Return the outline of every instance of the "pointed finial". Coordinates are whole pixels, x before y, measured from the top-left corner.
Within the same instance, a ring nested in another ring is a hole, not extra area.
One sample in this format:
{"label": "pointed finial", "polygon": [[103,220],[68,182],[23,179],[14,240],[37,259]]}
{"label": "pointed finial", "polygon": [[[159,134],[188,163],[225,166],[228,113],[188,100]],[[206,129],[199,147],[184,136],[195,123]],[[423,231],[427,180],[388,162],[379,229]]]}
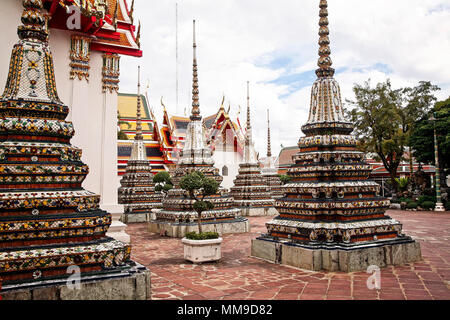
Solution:
{"label": "pointed finial", "polygon": [[118,14],[118,10],[119,4],[117,1],[115,8],[113,19],[113,24],[115,31],[117,31],[117,27],[118,23],[117,24]]}
{"label": "pointed finial", "polygon": [[132,24],[134,20],[133,16],[134,12],[134,2],[136,1],[132,0],[131,8],[129,14]]}
{"label": "pointed finial", "polygon": [[267,153],[267,157],[271,157],[272,156],[271,149],[271,140],[270,123],[270,118],[269,109],[267,109],[267,118],[268,128],[268,132]]}
{"label": "pointed finial", "polygon": [[136,38],[136,43],[140,49],[141,45],[140,41],[141,35],[141,23],[139,19],[138,30]]}
{"label": "pointed finial", "polygon": [[164,103],[163,102],[163,96],[161,96],[161,104],[163,107],[163,111],[166,112],[166,107]]}
{"label": "pointed finial", "polygon": [[319,24],[320,28],[319,29],[319,47],[319,56],[318,63],[319,69],[316,70],[316,74],[319,78],[330,77],[334,75],[335,69],[331,68],[332,64],[332,61],[330,57],[331,52],[330,47],[329,33],[328,24],[329,26],[328,17],[328,13],[327,6],[328,8],[327,0],[320,0],[320,14],[319,12],[320,19]]}
{"label": "pointed finial", "polygon": [[223,99],[222,100],[220,109],[223,110],[224,110],[225,95],[224,93],[223,95]]}
{"label": "pointed finial", "polygon": [[138,83],[137,88],[138,86],[137,95],[137,104],[136,123],[136,131],[135,140],[143,140],[142,130],[141,115],[141,101],[140,86],[141,88],[140,79],[140,66],[138,66]]}
{"label": "pointed finial", "polygon": [[202,118],[200,114],[199,94],[198,77],[197,59],[196,50],[197,46],[196,43],[196,39],[195,20],[193,20],[193,78],[192,101],[192,109],[190,118],[192,121],[197,120],[201,120]]}

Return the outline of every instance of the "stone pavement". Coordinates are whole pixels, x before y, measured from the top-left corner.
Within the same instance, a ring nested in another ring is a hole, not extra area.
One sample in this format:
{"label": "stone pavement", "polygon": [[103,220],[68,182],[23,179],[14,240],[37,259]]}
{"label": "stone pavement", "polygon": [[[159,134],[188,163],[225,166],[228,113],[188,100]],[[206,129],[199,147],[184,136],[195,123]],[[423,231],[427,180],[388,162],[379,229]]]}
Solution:
{"label": "stone pavement", "polygon": [[443,213],[398,211],[389,211],[388,215],[402,222],[406,233],[420,240],[424,260],[418,263],[397,267],[389,267],[381,269],[381,290],[368,290],[366,282],[370,275],[364,272],[347,273],[337,272],[313,272],[274,264],[250,257],[251,240],[266,231],[264,223],[272,217],[250,217],[251,233],[225,235],[222,247],[222,260],[217,263],[210,263],[199,265],[191,264],[183,259],[183,247],[180,239],[164,238],[147,232],[145,224],[128,225],[127,232],[131,235],[133,248],[132,259],[148,267],[152,275],[152,299],[218,300],[223,299],[241,300],[245,299],[258,300],[276,299],[281,300],[314,300],[329,299],[333,300],[344,299],[364,300],[381,299],[396,300],[441,299],[450,300],[450,212]]}

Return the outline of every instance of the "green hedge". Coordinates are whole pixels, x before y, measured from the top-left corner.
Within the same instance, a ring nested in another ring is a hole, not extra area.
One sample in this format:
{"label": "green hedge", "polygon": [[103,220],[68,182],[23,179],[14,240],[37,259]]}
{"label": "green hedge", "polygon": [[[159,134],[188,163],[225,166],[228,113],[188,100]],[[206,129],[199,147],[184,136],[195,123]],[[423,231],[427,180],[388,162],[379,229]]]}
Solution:
{"label": "green hedge", "polygon": [[219,238],[219,234],[215,232],[204,232],[200,234],[199,234],[195,232],[191,232],[186,234],[186,238],[190,240],[202,240],[217,239]]}
{"label": "green hedge", "polygon": [[424,201],[420,206],[424,209],[425,209],[429,210],[434,208],[435,206],[435,202],[431,201]]}
{"label": "green hedge", "polygon": [[407,209],[416,209],[418,207],[418,203],[416,202],[411,201],[413,202],[408,202],[406,206]]}
{"label": "green hedge", "polygon": [[436,198],[435,196],[423,195],[418,198],[418,203],[423,207],[422,203],[423,204],[425,202],[432,202],[436,203]]}

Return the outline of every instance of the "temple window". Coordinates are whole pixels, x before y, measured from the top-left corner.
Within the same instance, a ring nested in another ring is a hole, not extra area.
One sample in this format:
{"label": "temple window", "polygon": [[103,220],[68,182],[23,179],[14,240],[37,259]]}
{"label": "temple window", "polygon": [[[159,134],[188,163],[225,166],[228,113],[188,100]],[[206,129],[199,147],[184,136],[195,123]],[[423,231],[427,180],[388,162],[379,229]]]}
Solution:
{"label": "temple window", "polygon": [[223,166],[222,171],[222,176],[228,176],[228,167],[227,166]]}

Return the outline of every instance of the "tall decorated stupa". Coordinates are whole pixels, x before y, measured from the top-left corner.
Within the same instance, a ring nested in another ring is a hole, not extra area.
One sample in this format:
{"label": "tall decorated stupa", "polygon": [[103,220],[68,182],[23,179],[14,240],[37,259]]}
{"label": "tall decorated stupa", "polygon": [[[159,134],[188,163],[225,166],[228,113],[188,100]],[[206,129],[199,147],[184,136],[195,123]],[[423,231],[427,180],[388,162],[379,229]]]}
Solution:
{"label": "tall decorated stupa", "polygon": [[271,194],[272,198],[277,199],[284,197],[284,192],[282,186],[283,184],[278,173],[278,171],[275,165],[275,161],[273,160],[271,146],[271,136],[270,121],[269,110],[267,110],[267,124],[268,128],[267,137],[267,155],[265,163],[263,163],[264,167],[260,170],[266,180],[267,185],[271,188]]}
{"label": "tall decorated stupa", "polygon": [[244,155],[244,162],[239,165],[239,170],[230,192],[234,199],[236,206],[240,207],[244,216],[255,216],[274,215],[278,213],[274,207],[275,201],[271,195],[271,189],[267,184],[266,180],[261,173],[260,166],[255,156],[252,134],[249,86],[249,82],[247,82],[247,118],[245,144]]}
{"label": "tall decorated stupa", "polygon": [[276,207],[281,214],[266,224],[267,233],[252,241],[252,255],[272,261],[305,269],[349,272],[366,269],[370,265],[381,267],[412,262],[421,259],[420,244],[402,233],[402,223],[384,215],[390,201],[380,196],[380,185],[368,179],[372,167],[365,162],[365,154],[356,150],[357,140],[352,134],[353,126],[345,117],[338,82],[333,78],[334,73],[330,56],[327,1],[320,0],[319,54],[317,78],[312,87],[309,119],[301,129],[306,136],[300,138],[298,144],[300,152],[293,156],[294,163],[288,171],[292,179],[285,187],[286,197],[277,200]]}
{"label": "tall decorated stupa", "polygon": [[138,69],[138,84],[136,128],[136,134],[133,141],[131,155],[126,168],[126,172],[123,176],[120,182],[121,186],[118,191],[119,197],[119,203],[124,204],[125,211],[121,218],[124,223],[131,223],[144,222],[148,221],[148,216],[151,212],[151,210],[162,206],[163,193],[155,192],[155,185],[153,182],[153,175],[151,165],[147,158],[146,149],[143,138],[142,128],[141,109],[140,80],[140,66]]}
{"label": "tall decorated stupa", "polygon": [[[196,51],[195,24],[194,20],[193,63],[193,76],[192,109],[189,123],[187,127],[185,144],[178,160],[177,166],[172,175],[172,180],[174,187],[163,200],[163,210],[155,210],[155,219],[150,221],[149,226],[150,232],[172,237],[184,237],[187,232],[198,231],[197,214],[193,209],[194,200],[190,199],[184,190],[180,189],[180,181],[186,175],[195,171],[201,172],[206,176],[213,178],[220,183],[223,179],[218,170],[214,165],[211,149],[207,146],[202,117],[200,113],[198,74]],[[203,232],[215,231],[221,234],[230,233],[240,233],[249,231],[249,220],[240,216],[241,210],[235,207],[233,198],[222,189],[215,195],[204,199],[210,201],[215,205],[213,210],[202,212]]]}
{"label": "tall decorated stupa", "polygon": [[[4,92],[0,99],[0,275],[2,281],[2,299],[129,299],[147,298],[148,270],[138,268],[130,259],[131,246],[105,236],[111,222],[111,214],[99,209],[99,196],[83,189],[82,184],[90,169],[80,160],[82,151],[69,143],[75,133],[72,123],[65,121],[70,109],[60,101],[56,88],[53,60],[48,43],[49,34],[41,0],[23,0],[22,25],[18,27],[19,40],[12,51],[9,73]],[[140,276],[145,289],[137,293],[136,278]],[[66,278],[75,275],[74,289],[67,285]]]}

